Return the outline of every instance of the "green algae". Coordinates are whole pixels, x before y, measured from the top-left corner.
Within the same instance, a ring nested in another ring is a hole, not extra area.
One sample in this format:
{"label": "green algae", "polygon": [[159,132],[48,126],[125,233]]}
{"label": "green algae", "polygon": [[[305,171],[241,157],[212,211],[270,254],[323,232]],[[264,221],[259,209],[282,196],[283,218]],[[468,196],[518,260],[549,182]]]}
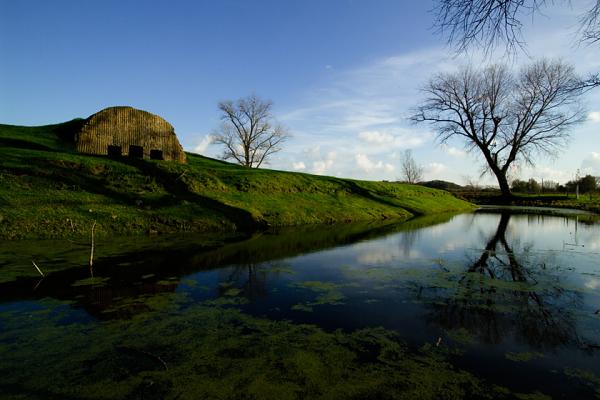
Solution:
{"label": "green algae", "polygon": [[[31,317],[16,312],[4,322],[4,329],[0,333],[0,357],[4,360],[0,367],[0,389],[7,398],[54,398],[113,399],[140,398],[190,399],[206,398],[211,399],[298,399],[303,398],[326,399],[378,398],[387,399],[416,399],[509,398],[507,389],[488,384],[471,374],[453,367],[441,352],[434,350],[410,351],[395,332],[381,328],[371,328],[348,332],[339,331],[327,332],[315,326],[251,317],[235,309],[202,305],[196,305],[183,309],[174,305],[169,310],[146,312],[126,321],[116,320],[100,324],[86,323],[61,324],[53,313]],[[62,303],[49,301],[44,305],[50,309],[65,307]]]}
{"label": "green algae", "polygon": [[505,354],[506,358],[512,361],[519,362],[525,362],[545,357],[543,353],[535,352],[523,352],[517,353],[509,352]]}
{"label": "green algae", "polygon": [[552,400],[552,397],[549,396],[539,392],[533,392],[535,393],[526,394],[520,393],[516,393],[514,396],[520,400]]}
{"label": "green algae", "polygon": [[82,286],[105,286],[110,279],[109,277],[89,277],[91,278],[87,278],[80,280],[76,281],[70,285],[75,287]]}
{"label": "green algae", "polygon": [[586,370],[574,368],[567,368],[563,371],[566,375],[582,383],[591,388],[595,391],[595,397],[600,400],[600,377],[596,376],[593,372]]}
{"label": "green algae", "polygon": [[456,343],[464,345],[468,345],[472,344],[475,340],[474,336],[467,329],[463,328],[456,328],[458,329],[447,330],[446,333],[449,339]]}
{"label": "green algae", "polygon": [[242,290],[238,288],[229,288],[222,294],[225,296],[231,297],[235,297],[239,296],[242,292]]}
{"label": "green algae", "polygon": [[313,307],[305,304],[299,303],[300,304],[296,304],[291,307],[291,310],[297,311],[312,312],[313,312]]}
{"label": "green algae", "polygon": [[343,300],[347,297],[342,293],[341,289],[348,286],[350,284],[339,284],[330,282],[314,281],[306,281],[292,284],[293,287],[309,290],[317,295],[313,301],[295,305],[295,310],[308,311],[312,311],[314,306],[323,305],[344,305]]}
{"label": "green algae", "polygon": [[204,301],[203,304],[210,306],[237,306],[246,304],[250,303],[248,299],[241,297],[223,296],[225,297],[220,297],[215,299],[209,300]]}

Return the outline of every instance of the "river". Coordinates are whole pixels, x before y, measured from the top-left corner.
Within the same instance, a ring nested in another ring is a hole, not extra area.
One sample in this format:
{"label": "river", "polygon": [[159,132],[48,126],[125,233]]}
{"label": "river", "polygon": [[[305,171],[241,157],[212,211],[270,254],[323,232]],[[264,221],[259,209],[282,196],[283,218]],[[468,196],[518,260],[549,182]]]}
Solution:
{"label": "river", "polygon": [[[185,236],[97,240],[93,269],[89,267],[89,242],[33,241],[0,244],[0,392],[7,398],[183,399],[212,398],[344,398],[534,398],[579,399],[600,397],[600,225],[588,216],[531,214],[489,209],[475,213],[418,218],[409,222],[296,228],[245,236]],[[32,265],[32,259],[46,275],[42,278]]]}

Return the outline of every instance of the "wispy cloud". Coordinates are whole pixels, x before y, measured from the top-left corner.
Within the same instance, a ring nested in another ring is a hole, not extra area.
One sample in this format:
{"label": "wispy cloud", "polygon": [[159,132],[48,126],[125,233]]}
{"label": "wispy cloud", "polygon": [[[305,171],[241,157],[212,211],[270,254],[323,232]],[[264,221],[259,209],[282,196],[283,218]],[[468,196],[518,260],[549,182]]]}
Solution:
{"label": "wispy cloud", "polygon": [[395,127],[389,127],[378,130],[363,131],[358,134],[358,138],[367,143],[380,146],[386,146],[386,150],[416,148],[422,146],[427,143],[432,141],[434,136],[432,133],[415,129],[411,129]]}
{"label": "wispy cloud", "polygon": [[436,162],[432,162],[427,164],[424,169],[425,174],[425,178],[430,180],[437,179],[442,179],[444,174],[448,168],[445,164],[440,163]]}
{"label": "wispy cloud", "polygon": [[463,158],[467,156],[467,152],[464,150],[452,146],[448,146],[444,145],[446,146],[442,146],[442,148],[446,154],[450,155],[450,156],[459,158]]}
{"label": "wispy cloud", "polygon": [[[419,84],[440,67],[451,68],[453,63],[438,49],[430,49],[425,51],[383,58],[372,63],[349,69],[332,69],[325,82],[307,91],[301,106],[281,115],[280,119],[294,132],[295,142],[286,149],[288,164],[278,164],[280,168],[294,169],[300,161],[312,172],[334,174],[356,178],[385,179],[394,179],[396,154],[403,149],[435,148],[435,137],[428,127],[412,125],[408,119],[408,110],[414,106],[419,94]],[[336,159],[325,156],[332,151],[336,153]]]}
{"label": "wispy cloud", "polygon": [[358,137],[363,140],[369,143],[384,144],[388,144],[394,142],[394,136],[387,132],[375,131],[364,131],[359,133]]}
{"label": "wispy cloud", "polygon": [[596,112],[590,112],[588,115],[588,121],[592,122],[593,123],[600,123],[600,112],[598,111],[594,111]]}
{"label": "wispy cloud", "polygon": [[206,135],[201,139],[193,149],[192,151],[195,153],[200,154],[205,154],[206,151],[212,142],[213,142],[214,138],[212,135]]}
{"label": "wispy cloud", "polygon": [[292,168],[296,171],[301,171],[306,169],[306,167],[305,163],[301,161],[302,162],[293,162],[292,164]]}
{"label": "wispy cloud", "polygon": [[581,168],[582,172],[586,174],[590,174],[596,176],[600,176],[600,153],[595,152],[591,152],[581,163]]}
{"label": "wispy cloud", "polygon": [[330,171],[336,159],[337,155],[336,151],[331,151],[326,154],[324,158],[313,161],[312,166],[312,172],[318,175],[323,175]]}
{"label": "wispy cloud", "polygon": [[356,154],[355,158],[357,166],[365,172],[368,173],[383,171],[388,173],[392,173],[395,169],[394,165],[389,163],[385,163],[380,160],[376,162],[372,161],[366,154]]}

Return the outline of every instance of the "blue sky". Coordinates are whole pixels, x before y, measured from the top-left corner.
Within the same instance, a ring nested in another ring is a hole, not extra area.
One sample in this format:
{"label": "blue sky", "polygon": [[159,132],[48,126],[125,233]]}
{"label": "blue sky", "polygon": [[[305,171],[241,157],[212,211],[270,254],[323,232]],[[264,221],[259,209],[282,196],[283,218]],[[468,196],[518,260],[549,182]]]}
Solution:
{"label": "blue sky", "polygon": [[[129,105],[161,115],[173,124],[185,149],[211,156],[220,154],[218,147],[209,144],[211,131],[219,125],[217,101],[242,97],[254,92],[275,102],[274,113],[294,135],[283,151],[274,156],[269,167],[365,179],[394,179],[400,176],[399,155],[408,147],[425,169],[425,179],[448,179],[462,184],[469,180],[483,184],[494,183],[493,177],[480,177],[481,165],[476,155],[466,155],[460,142],[439,146],[430,128],[408,124],[406,117],[421,96],[419,89],[433,73],[452,69],[468,62],[483,62],[477,51],[457,57],[431,29],[433,2],[333,0],[329,1],[108,1],[0,1],[0,123],[39,125],[85,117],[109,105]],[[549,7],[525,27],[530,58],[523,54],[510,62],[516,67],[540,56],[560,56],[572,62],[580,73],[600,70],[600,47],[574,46],[574,28],[579,10],[563,6]],[[570,180],[578,169],[600,176],[600,89],[586,96],[590,119],[574,130],[571,144],[557,160],[541,159],[536,169],[523,167],[514,174],[524,178]],[[586,0],[577,3],[584,8]]]}

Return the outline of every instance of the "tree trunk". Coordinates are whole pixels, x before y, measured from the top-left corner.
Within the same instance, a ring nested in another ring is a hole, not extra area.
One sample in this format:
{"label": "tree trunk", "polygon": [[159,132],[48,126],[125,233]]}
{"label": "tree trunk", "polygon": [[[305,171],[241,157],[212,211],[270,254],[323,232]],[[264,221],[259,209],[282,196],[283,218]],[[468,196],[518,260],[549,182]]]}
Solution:
{"label": "tree trunk", "polygon": [[509,199],[513,196],[512,195],[508,181],[506,175],[506,173],[501,170],[496,170],[494,169],[493,171],[498,181],[503,199]]}

